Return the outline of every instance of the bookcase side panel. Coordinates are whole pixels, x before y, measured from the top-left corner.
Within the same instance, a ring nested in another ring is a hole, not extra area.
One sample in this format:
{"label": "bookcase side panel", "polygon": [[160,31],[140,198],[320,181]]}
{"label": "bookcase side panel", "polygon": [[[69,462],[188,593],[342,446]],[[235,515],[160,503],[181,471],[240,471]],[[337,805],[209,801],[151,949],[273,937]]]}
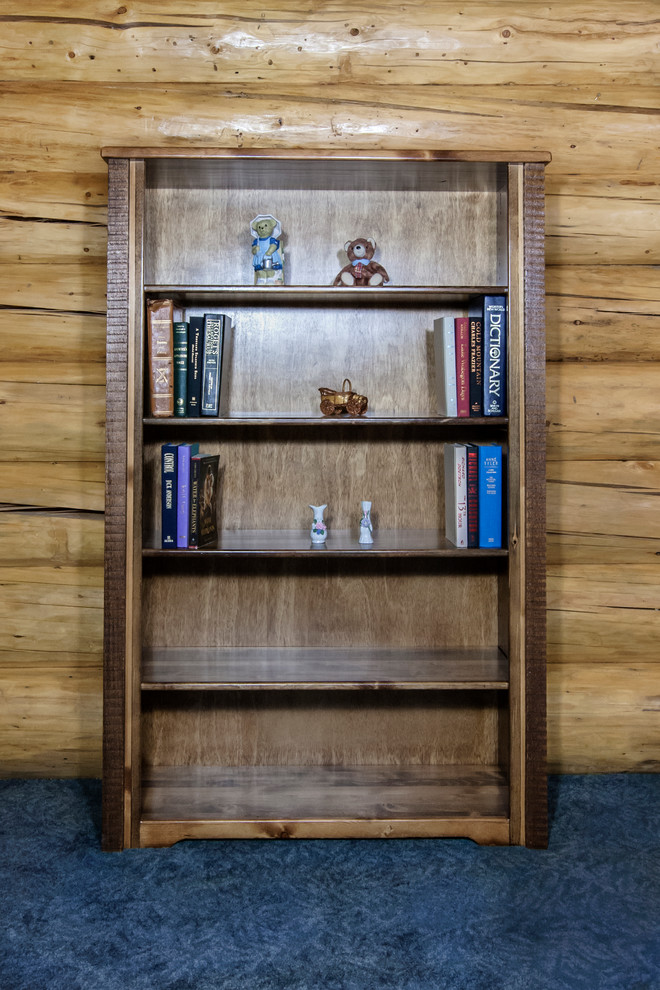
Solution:
{"label": "bookcase side panel", "polygon": [[508,198],[508,383],[508,407],[507,494],[509,551],[507,588],[503,592],[502,600],[506,607],[502,614],[502,626],[507,626],[510,681],[509,697],[511,738],[509,766],[511,841],[518,844],[524,841],[525,815],[525,621],[524,605],[525,585],[525,521],[522,491],[525,483],[524,464],[524,372],[525,338],[524,283],[521,270],[524,246],[522,168],[517,164],[509,167]]}
{"label": "bookcase side panel", "polygon": [[140,647],[139,612],[141,560],[140,505],[141,417],[136,417],[136,401],[141,388],[140,328],[141,284],[141,222],[143,187],[141,162],[111,159],[109,165],[108,278],[106,422],[105,594],[104,627],[104,756],[103,779],[103,847],[112,851],[136,843],[139,808],[139,761],[136,749],[139,738],[139,665]]}
{"label": "bookcase side panel", "polygon": [[546,847],[548,835],[546,750],[546,596],[545,592],[546,532],[545,493],[545,279],[544,256],[544,166],[535,163],[524,165],[523,196],[524,241],[525,371],[525,513],[526,519],[525,646],[526,720],[526,845],[534,847]]}
{"label": "bookcase side panel", "polygon": [[106,377],[106,461],[104,609],[104,636],[103,845],[105,850],[118,850],[124,847],[124,803],[125,703],[126,685],[125,652],[127,629],[125,604],[127,551],[126,544],[127,474],[126,454],[129,292],[129,161],[112,159],[108,164],[107,334]]}

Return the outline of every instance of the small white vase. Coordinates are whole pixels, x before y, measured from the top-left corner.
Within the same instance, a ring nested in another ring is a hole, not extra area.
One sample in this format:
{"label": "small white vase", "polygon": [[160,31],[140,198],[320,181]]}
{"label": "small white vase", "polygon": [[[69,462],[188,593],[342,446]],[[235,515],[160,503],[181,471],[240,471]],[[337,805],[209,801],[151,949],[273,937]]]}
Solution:
{"label": "small white vase", "polygon": [[373,543],[373,535],[372,537],[373,528],[370,515],[372,502],[364,500],[361,503],[362,516],[360,520],[359,535],[359,543],[369,544]]}
{"label": "small white vase", "polygon": [[326,542],[327,532],[327,526],[323,518],[324,511],[327,507],[327,503],[319,506],[310,505],[309,507],[313,510],[314,516],[310,533],[311,541],[318,544]]}

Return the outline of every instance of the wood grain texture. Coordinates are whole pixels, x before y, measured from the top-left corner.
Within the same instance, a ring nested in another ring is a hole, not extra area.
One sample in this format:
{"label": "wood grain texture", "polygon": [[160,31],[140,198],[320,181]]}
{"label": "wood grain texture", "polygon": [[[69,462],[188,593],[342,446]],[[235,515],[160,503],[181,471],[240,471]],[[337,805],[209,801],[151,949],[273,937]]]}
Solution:
{"label": "wood grain texture", "polygon": [[[609,2],[454,5],[436,0],[418,8],[388,0],[377,9],[333,4],[261,8],[254,18],[239,5],[199,4],[185,15],[169,0],[108,9],[95,0],[81,12],[62,0],[3,6],[3,82],[0,116],[7,137],[0,152],[3,261],[0,277],[0,325],[10,393],[3,396],[2,500],[9,505],[101,510],[103,400],[83,393],[100,387],[99,334],[107,301],[98,225],[105,222],[107,170],[98,153],[102,145],[187,142],[208,145],[292,147],[550,148],[554,159],[547,171],[547,252],[550,466],[564,473],[549,476],[550,649],[562,668],[585,657],[593,678],[605,678],[579,714],[550,712],[550,747],[555,770],[624,769],[646,765],[608,734],[595,738],[583,716],[595,715],[617,648],[643,664],[657,664],[651,609],[608,604],[602,584],[626,587],[630,566],[630,591],[645,603],[655,588],[658,541],[651,535],[653,498],[631,479],[657,460],[656,411],[658,343],[657,203],[657,8],[650,0],[618,5]],[[79,512],[84,538],[52,516],[25,521],[21,513],[5,512],[1,522],[18,515],[11,546],[23,539],[55,584],[65,557],[84,581],[102,551],[102,521]],[[621,713],[620,731],[634,720],[638,747],[654,737],[640,698]],[[29,560],[18,557],[2,588],[25,583]],[[84,737],[86,769],[98,768],[98,737]],[[582,596],[600,612],[575,612],[570,600],[581,584]],[[72,610],[64,625],[77,642],[83,615]],[[580,749],[598,744],[597,760],[584,762]],[[48,421],[29,410],[47,397]],[[55,219],[64,247],[45,229]],[[31,628],[41,615],[35,603],[28,620]],[[31,749],[31,730],[22,734],[26,751]]]}
{"label": "wood grain texture", "polygon": [[103,841],[105,849],[114,850],[124,847],[126,830],[124,821],[126,729],[125,718],[127,688],[125,666],[127,635],[126,603],[128,554],[126,520],[128,511],[126,450],[127,416],[129,288],[130,281],[129,214],[130,177],[128,162],[114,162],[109,164],[109,200],[111,207],[108,235],[107,396],[106,413],[107,451],[105,525],[105,583],[106,617],[104,630],[103,789]]}
{"label": "wood grain texture", "polygon": [[524,610],[525,618],[525,792],[526,806],[524,839],[529,847],[545,847],[548,840],[548,820],[546,766],[546,656],[545,538],[546,526],[544,477],[545,469],[545,405],[544,240],[544,169],[536,164],[524,165],[523,178],[525,360],[524,444],[525,580]]}
{"label": "wood grain texture", "polygon": [[[502,773],[495,767],[425,767],[417,766],[377,767],[246,767],[225,769],[211,766],[194,768],[164,767],[148,769],[145,782],[145,811],[140,830],[140,845],[168,845],[185,838],[220,838],[231,836],[262,838],[319,838],[331,836],[362,838],[467,836],[479,842],[499,844],[508,842],[507,787]],[[179,814],[182,804],[191,810],[185,819]]]}

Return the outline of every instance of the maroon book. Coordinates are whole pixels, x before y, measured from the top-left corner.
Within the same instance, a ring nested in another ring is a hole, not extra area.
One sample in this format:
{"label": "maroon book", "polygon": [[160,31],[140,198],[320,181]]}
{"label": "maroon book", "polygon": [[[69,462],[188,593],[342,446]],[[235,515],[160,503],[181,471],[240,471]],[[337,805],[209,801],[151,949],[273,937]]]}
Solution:
{"label": "maroon book", "polygon": [[467,481],[467,523],[468,547],[479,547],[478,509],[478,468],[479,454],[477,446],[473,444],[466,444],[466,457],[467,465],[466,469]]}

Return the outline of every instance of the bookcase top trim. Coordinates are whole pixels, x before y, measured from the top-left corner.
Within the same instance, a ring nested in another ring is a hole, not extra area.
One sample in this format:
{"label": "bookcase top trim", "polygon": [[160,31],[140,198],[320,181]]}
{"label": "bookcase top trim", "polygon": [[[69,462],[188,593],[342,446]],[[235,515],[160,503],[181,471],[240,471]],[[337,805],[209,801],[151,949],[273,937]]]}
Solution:
{"label": "bookcase top trim", "polygon": [[321,159],[350,160],[360,159],[377,161],[382,160],[446,161],[483,162],[520,164],[529,163],[550,163],[552,155],[548,152],[539,150],[520,151],[476,150],[430,150],[424,149],[406,150],[358,149],[287,149],[193,147],[189,146],[139,147],[105,147],[100,150],[103,159],[130,159],[175,158],[198,159],[231,158],[251,158],[305,160]]}

